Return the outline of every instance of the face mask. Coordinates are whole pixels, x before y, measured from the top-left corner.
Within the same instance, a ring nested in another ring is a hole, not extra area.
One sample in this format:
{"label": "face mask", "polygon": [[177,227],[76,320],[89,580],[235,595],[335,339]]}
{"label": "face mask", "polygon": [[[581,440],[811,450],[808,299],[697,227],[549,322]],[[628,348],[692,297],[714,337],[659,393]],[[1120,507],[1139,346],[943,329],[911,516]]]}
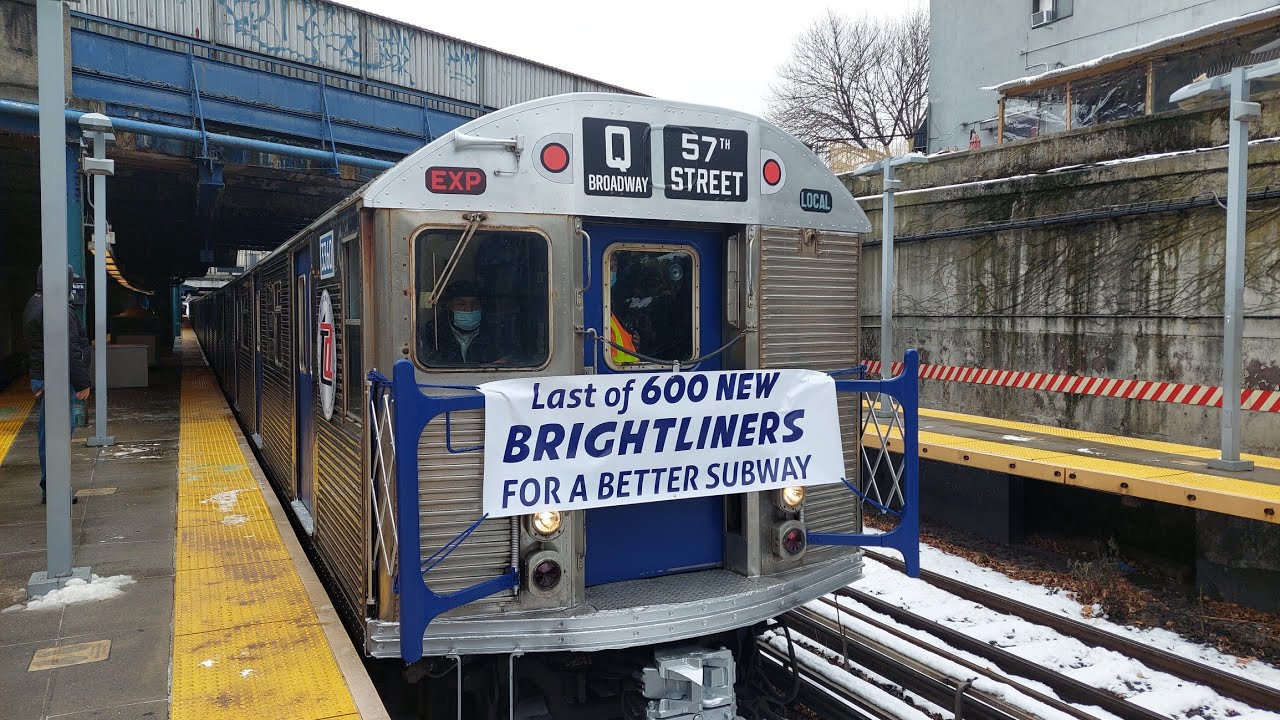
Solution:
{"label": "face mask", "polygon": [[482,311],[477,310],[473,311],[453,311],[453,324],[462,331],[470,331],[475,329],[480,325]]}

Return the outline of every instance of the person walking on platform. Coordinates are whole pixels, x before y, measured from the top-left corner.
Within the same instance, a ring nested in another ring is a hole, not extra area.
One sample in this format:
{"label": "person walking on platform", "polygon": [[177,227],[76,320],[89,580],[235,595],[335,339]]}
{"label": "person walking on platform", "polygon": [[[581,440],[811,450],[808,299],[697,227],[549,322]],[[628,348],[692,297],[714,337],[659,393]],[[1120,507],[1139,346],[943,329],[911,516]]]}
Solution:
{"label": "person walking on platform", "polygon": [[[44,389],[47,380],[44,376],[44,342],[42,276],[42,267],[37,271],[36,290],[25,307],[23,315],[23,330],[31,348],[29,361],[32,392],[36,395],[39,407],[38,453],[41,471],[40,481],[41,503],[46,503],[46,435]],[[86,332],[76,313],[69,303],[68,334],[69,381],[75,400],[84,400],[89,397],[91,384],[89,366],[91,352]],[[68,288],[72,287],[73,267],[67,265]],[[79,500],[73,496],[71,501],[75,504]]]}

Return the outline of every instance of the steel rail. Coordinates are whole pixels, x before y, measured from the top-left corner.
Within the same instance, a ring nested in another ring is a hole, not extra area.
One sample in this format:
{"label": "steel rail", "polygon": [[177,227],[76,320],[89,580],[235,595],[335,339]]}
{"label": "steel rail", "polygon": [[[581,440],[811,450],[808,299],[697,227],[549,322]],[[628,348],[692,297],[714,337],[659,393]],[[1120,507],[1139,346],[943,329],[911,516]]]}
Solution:
{"label": "steel rail", "polygon": [[838,625],[812,611],[801,608],[788,614],[788,620],[792,628],[852,662],[916,694],[941,707],[957,707],[965,720],[1036,720],[1036,716],[1010,705],[1004,701],[972,688],[969,679],[956,679],[867,638],[855,636],[843,632]]}
{"label": "steel rail", "polygon": [[[1098,706],[1126,720],[1168,720],[1166,716],[1121,698],[1110,692],[1075,680],[1059,672],[900,608],[860,591],[841,589],[834,594],[853,600],[902,624],[931,634],[953,648],[979,656],[993,663],[1004,672],[1045,684],[1056,692],[1060,698],[1054,698],[1017,684],[1018,690],[1080,720],[1092,720],[1093,716],[1062,701]],[[850,614],[859,620],[921,646],[930,648],[929,644],[847,607],[841,607],[842,611]],[[980,673],[984,670],[965,661],[960,662]],[[835,605],[834,601],[824,599],[828,604]]]}
{"label": "steel rail", "polygon": [[[891,714],[852,694],[845,688],[839,686],[823,675],[811,673],[801,675],[800,694],[796,701],[823,718],[848,718],[852,720],[900,720]],[[785,654],[762,640],[758,644],[762,657],[770,664],[766,670],[771,680],[782,681],[786,680],[784,667],[787,662]]]}
{"label": "steel rail", "polygon": [[[1280,708],[1280,690],[1234,674],[1215,668],[1060,615],[1055,614],[923,569],[918,577],[929,584],[951,594],[1034,623],[1046,626],[1089,645],[1115,651],[1139,661],[1153,669],[1163,671],[1189,681],[1209,687],[1220,694],[1262,709]],[[903,566],[900,560],[864,549],[865,556],[902,572]]]}

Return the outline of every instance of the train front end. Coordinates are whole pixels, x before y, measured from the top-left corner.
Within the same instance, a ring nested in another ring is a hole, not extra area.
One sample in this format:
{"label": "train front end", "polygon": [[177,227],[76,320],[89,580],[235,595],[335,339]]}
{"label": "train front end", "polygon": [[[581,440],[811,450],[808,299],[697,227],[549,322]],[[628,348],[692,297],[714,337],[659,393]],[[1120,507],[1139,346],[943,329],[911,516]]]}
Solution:
{"label": "train front end", "polygon": [[[368,280],[376,293],[363,333],[371,379],[366,459],[371,532],[366,650],[371,656],[456,661],[488,655],[499,666],[520,655],[546,654],[589,666],[607,653],[643,647],[650,692],[664,692],[668,669],[697,654],[703,667],[715,667],[737,633],[860,578],[863,543],[861,515],[864,415],[871,389],[896,392],[914,403],[914,389],[859,380],[859,246],[868,221],[843,185],[801,143],[763,120],[731,111],[627,96],[576,94],[538,100],[481,117],[414,154],[367,187],[360,197]],[[914,545],[911,529],[884,544]]]}

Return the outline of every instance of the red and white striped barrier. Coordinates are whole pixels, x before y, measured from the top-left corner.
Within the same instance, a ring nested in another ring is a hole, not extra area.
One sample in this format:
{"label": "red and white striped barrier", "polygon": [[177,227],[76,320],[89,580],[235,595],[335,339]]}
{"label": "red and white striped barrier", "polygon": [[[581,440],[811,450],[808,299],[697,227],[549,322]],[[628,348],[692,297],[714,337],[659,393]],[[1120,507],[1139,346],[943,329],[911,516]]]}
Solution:
{"label": "red and white striped barrier", "polygon": [[[1221,387],[1179,383],[1080,376],[953,366],[921,364],[920,371],[921,378],[1087,395],[1165,402],[1190,405],[1222,407],[1222,391]],[[1242,409],[1261,412],[1280,412],[1280,391],[1260,390],[1243,390],[1242,395]],[[880,361],[866,360],[867,373],[879,373]],[[894,376],[902,370],[902,362],[894,362],[891,369]]]}

